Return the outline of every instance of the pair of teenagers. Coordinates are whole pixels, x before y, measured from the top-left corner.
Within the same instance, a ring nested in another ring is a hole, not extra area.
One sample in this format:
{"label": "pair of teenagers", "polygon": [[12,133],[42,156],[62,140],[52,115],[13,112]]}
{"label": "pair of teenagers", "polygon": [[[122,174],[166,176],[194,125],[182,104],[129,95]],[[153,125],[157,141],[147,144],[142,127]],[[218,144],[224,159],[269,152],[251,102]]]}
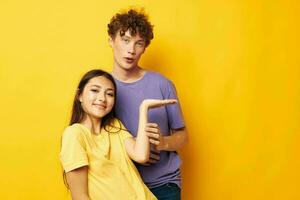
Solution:
{"label": "pair of teenagers", "polygon": [[74,100],[70,123],[63,133],[60,158],[64,171],[64,178],[74,200],[98,200],[103,199],[110,200],[122,199],[122,200],[179,199],[181,190],[180,159],[176,151],[187,142],[187,134],[175,88],[171,81],[157,73],[142,69],[138,65],[141,56],[153,37],[153,27],[144,13],[132,9],[123,13],[118,13],[113,17],[108,25],[109,42],[113,50],[114,62],[112,75],[102,70],[93,70],[86,73],[82,78],[78,86]]}

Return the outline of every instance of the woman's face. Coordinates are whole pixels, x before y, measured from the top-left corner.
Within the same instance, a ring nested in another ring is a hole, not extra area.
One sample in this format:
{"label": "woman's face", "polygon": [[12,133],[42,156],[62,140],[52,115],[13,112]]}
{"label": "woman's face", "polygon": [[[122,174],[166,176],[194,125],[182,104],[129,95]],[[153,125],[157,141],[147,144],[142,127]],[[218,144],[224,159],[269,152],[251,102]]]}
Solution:
{"label": "woman's face", "polygon": [[98,76],[89,80],[89,81],[85,86],[83,92],[79,95],[79,100],[83,109],[85,113],[91,117],[98,119],[101,119],[111,111],[114,105],[115,99],[115,89],[113,84],[110,80],[103,76]]}

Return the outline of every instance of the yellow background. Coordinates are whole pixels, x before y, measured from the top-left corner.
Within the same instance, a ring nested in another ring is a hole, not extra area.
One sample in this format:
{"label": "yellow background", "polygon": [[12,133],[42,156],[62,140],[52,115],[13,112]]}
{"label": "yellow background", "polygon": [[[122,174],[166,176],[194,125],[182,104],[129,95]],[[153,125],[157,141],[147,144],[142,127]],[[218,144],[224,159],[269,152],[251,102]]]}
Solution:
{"label": "yellow background", "polygon": [[54,0],[50,1],[26,0],[28,1],[2,0],[0,4],[0,81],[1,103],[0,118],[1,122],[0,157],[0,199],[12,200],[38,200],[69,199],[69,195],[62,182],[60,164],[58,158],[61,132],[67,124],[75,88],[82,74],[92,68],[100,68],[110,71],[112,64],[112,53],[107,41],[106,26],[113,14],[123,8],[127,8],[131,5],[144,7],[155,27],[155,38],[140,62],[143,67],[163,73],[176,84],[190,135],[190,143],[180,152],[183,159],[183,200],[190,200],[267,200],[293,200],[300,199],[300,135],[300,61],[299,48],[300,6],[298,0],[241,1],[235,0],[195,0],[191,1],[165,0],[129,1],[131,0],[89,1]]}

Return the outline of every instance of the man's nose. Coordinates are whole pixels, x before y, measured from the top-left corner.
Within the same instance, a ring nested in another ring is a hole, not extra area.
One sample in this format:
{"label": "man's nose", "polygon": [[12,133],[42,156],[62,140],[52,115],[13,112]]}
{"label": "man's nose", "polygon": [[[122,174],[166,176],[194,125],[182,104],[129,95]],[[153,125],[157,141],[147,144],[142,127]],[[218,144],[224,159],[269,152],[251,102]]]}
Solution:
{"label": "man's nose", "polygon": [[132,55],[135,55],[136,51],[135,50],[135,45],[133,44],[129,44],[128,47],[128,53]]}

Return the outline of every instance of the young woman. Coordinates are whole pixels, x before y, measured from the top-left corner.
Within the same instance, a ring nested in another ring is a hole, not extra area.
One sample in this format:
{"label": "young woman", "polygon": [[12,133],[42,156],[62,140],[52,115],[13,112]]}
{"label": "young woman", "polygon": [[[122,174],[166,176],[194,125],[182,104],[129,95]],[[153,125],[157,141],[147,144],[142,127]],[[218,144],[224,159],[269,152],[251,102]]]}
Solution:
{"label": "young woman", "polygon": [[[100,70],[93,70],[86,73],[82,78],[78,86],[74,100],[70,125],[65,130],[62,137],[62,145],[60,154],[60,158],[64,171],[66,182],[71,192],[72,200],[115,200],[119,199],[126,200],[152,200],[156,198],[144,184],[132,160],[139,163],[144,163],[148,161],[149,157],[149,137],[154,138],[159,136],[158,125],[153,123],[147,123],[147,113],[150,108],[154,108],[177,102],[173,99],[165,100],[148,99],[143,101],[140,106],[139,125],[137,137],[133,138],[125,129],[119,120],[114,117],[114,109],[116,98],[116,86],[114,80],[111,75],[104,71]],[[126,110],[126,104],[122,107]]]}

